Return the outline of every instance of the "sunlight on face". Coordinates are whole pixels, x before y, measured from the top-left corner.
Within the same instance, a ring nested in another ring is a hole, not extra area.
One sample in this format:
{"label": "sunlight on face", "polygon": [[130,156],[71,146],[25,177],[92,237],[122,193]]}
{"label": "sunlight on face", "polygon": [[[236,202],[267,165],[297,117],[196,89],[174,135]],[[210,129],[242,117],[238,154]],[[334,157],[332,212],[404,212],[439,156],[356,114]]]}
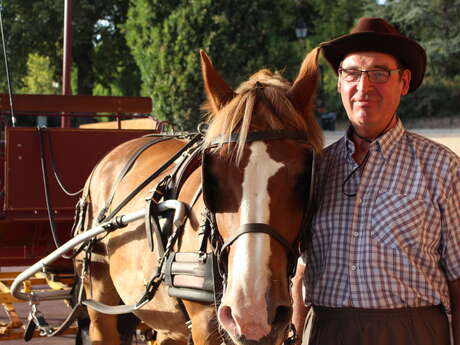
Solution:
{"label": "sunlight on face", "polygon": [[[372,83],[368,78],[367,74],[363,73],[358,81],[354,82],[348,82],[339,77],[338,82],[338,91],[341,96],[343,104],[349,119],[355,129],[362,135],[371,137],[379,134],[389,123],[398,108],[401,96],[407,94],[409,88],[410,78],[410,70],[404,70],[401,77],[399,73],[393,73],[385,83]],[[358,52],[347,55],[342,62],[341,67],[345,69],[368,70],[382,69],[390,71],[398,68],[398,64],[396,58],[387,54],[375,52]]]}

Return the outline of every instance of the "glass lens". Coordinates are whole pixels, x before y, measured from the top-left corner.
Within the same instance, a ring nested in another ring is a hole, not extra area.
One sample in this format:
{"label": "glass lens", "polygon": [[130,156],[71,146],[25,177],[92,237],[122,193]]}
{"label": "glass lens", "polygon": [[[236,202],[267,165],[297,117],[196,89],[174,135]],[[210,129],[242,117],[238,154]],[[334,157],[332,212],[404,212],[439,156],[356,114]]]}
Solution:
{"label": "glass lens", "polygon": [[390,75],[390,71],[384,70],[374,70],[364,71],[352,69],[339,69],[342,79],[348,82],[356,82],[360,80],[362,73],[367,73],[369,80],[374,83],[384,83],[388,81]]}
{"label": "glass lens", "polygon": [[387,81],[389,77],[389,72],[385,70],[373,70],[371,71],[367,71],[370,81],[376,83],[383,83]]}

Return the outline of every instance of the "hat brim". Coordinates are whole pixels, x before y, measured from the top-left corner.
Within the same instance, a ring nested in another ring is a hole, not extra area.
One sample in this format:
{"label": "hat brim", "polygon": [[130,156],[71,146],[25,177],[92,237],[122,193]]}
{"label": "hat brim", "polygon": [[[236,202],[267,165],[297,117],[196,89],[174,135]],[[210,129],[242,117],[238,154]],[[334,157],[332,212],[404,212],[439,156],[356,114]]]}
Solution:
{"label": "hat brim", "polygon": [[356,32],[358,33],[348,34],[327,42],[321,43],[322,53],[337,74],[341,63],[346,56],[351,53],[363,51],[373,51],[385,53],[394,56],[407,68],[411,70],[411,79],[409,92],[415,91],[422,83],[426,67],[426,55],[424,50],[419,44],[412,40],[403,36],[397,35],[372,32]]}

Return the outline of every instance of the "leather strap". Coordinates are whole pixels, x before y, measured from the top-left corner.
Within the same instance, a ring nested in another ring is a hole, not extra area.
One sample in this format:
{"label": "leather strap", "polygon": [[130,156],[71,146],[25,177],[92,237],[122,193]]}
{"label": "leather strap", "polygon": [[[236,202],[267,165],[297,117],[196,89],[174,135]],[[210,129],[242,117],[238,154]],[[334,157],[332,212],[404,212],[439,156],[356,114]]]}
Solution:
{"label": "leather strap", "polygon": [[160,137],[161,138],[156,138],[146,143],[139,148],[137,150],[129,159],[126,163],[123,168],[118,175],[116,180],[112,185],[111,191],[108,197],[104,206],[99,213],[97,219],[100,224],[106,217],[106,214],[112,202],[118,187],[120,183],[124,177],[134,164],[140,155],[147,149],[157,143],[171,139],[168,137],[164,138]]}
{"label": "leather strap", "polygon": [[249,233],[265,233],[277,240],[281,244],[291,253],[295,253],[295,252],[290,243],[285,239],[268,224],[260,223],[246,223],[248,224],[243,224],[239,227],[238,231],[225,241],[221,249],[221,253],[241,236],[241,235]]}
{"label": "leather strap", "polygon": [[[304,141],[307,142],[307,135],[305,132],[296,130],[270,130],[266,131],[257,131],[249,132],[245,142],[247,142],[273,140],[284,140],[288,139]],[[220,145],[224,144],[238,142],[241,133],[237,132],[236,133],[232,133],[230,137],[222,136],[218,136],[211,141],[210,146]]]}
{"label": "leather strap", "polygon": [[201,140],[201,134],[197,134],[188,142],[177,152],[167,161],[159,168],[148,177],[133,190],[106,218],[108,221],[112,218],[130,201],[145,187],[153,180],[157,177],[172,164],[190,147],[194,145],[197,141]]}

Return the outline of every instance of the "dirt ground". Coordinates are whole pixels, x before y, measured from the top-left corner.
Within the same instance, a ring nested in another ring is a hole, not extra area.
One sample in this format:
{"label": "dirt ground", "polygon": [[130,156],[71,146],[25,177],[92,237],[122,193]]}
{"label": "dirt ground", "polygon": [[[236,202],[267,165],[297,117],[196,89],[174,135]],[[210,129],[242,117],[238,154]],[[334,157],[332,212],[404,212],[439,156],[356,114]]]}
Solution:
{"label": "dirt ground", "polygon": [[[446,146],[460,156],[460,122],[459,125],[456,127],[438,129],[422,128],[414,128],[406,126],[409,130],[424,136],[432,140],[440,143]],[[336,131],[324,131],[326,142],[326,146],[334,142],[340,138],[344,133],[346,126],[342,124],[338,126]]]}

